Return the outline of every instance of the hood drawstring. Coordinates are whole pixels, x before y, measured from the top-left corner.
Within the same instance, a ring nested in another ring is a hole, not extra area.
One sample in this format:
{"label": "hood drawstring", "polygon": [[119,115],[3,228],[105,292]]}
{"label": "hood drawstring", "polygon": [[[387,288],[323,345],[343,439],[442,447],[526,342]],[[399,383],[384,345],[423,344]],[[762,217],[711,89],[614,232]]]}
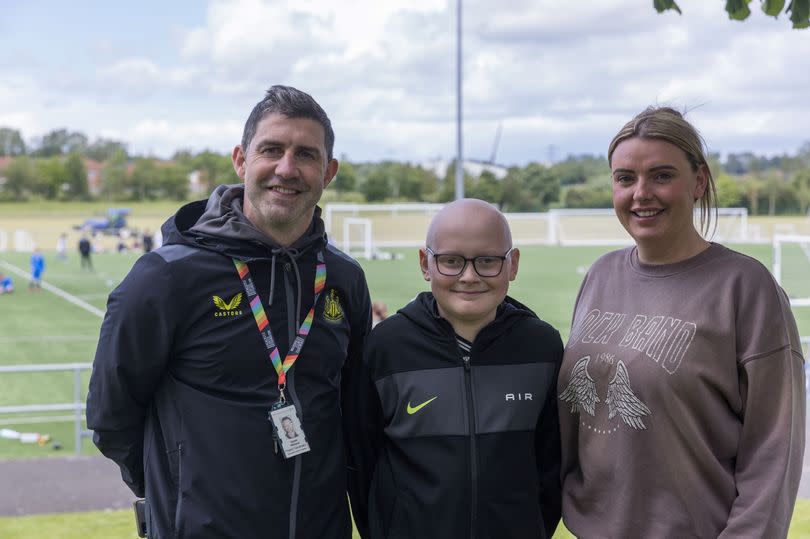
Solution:
{"label": "hood drawstring", "polygon": [[291,262],[295,273],[296,289],[296,295],[295,324],[294,331],[297,332],[300,325],[299,316],[301,309],[302,293],[300,273],[296,260],[302,253],[299,249],[293,248],[277,247],[271,249],[272,256],[271,263],[270,295],[268,301],[268,308],[272,307],[274,297],[274,293],[276,266],[276,262],[278,255],[286,256]]}

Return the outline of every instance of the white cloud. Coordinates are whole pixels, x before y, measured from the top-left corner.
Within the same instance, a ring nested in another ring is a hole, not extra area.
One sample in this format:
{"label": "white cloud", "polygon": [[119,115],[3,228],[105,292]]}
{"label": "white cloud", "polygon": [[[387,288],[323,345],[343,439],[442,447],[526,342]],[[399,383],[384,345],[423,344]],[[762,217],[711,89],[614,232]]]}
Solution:
{"label": "white cloud", "polygon": [[[56,62],[52,51],[17,39],[6,47],[29,55],[24,63],[0,51],[0,63],[5,69],[0,91],[0,121],[23,128],[27,137],[61,126],[95,133],[115,133],[133,149],[148,148],[165,153],[178,147],[212,146],[227,152],[241,135],[241,126],[252,105],[272,83],[291,84],[311,93],[332,117],[337,137],[336,151],[365,159],[399,158],[410,160],[453,154],[455,145],[455,0],[212,0],[205,10],[186,20],[178,10],[170,24],[140,28],[137,48],[116,32],[97,30],[114,27],[109,20],[97,20],[83,43],[69,33],[70,20],[50,33],[74,62]],[[774,22],[756,10],[745,23],[728,21],[721,2],[680,2],[684,13],[656,14],[651,5],[628,0],[560,4],[546,0],[508,0],[497,5],[481,0],[464,1],[464,78],[465,154],[486,158],[498,124],[504,125],[499,153],[509,164],[544,158],[549,146],[555,146],[560,157],[568,153],[601,152],[619,125],[650,103],[665,103],[693,110],[691,116],[713,147],[770,151],[792,150],[807,138],[808,115],[805,104],[810,77],[806,64],[810,53],[810,30],[794,31],[784,17]]]}

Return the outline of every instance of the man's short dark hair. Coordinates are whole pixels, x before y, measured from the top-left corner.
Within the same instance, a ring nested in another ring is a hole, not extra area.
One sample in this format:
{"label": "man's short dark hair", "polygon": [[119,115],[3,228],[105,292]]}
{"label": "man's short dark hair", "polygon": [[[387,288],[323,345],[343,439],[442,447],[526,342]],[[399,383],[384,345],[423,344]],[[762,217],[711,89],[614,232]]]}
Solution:
{"label": "man's short dark hair", "polygon": [[316,121],[323,127],[325,135],[325,146],[328,160],[333,159],[334,133],[329,118],[320,105],[308,94],[290,86],[273,85],[266,93],[264,98],[255,105],[246,122],[241,143],[243,152],[247,154],[250,142],[254,136],[259,122],[268,114],[277,113],[289,118],[306,118]]}

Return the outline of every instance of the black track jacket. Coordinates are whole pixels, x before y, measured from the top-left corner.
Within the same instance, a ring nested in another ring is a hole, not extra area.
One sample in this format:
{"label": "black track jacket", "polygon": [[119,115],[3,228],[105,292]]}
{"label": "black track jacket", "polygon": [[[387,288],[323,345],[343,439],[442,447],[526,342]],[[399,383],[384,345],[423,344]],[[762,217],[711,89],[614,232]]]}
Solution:
{"label": "black track jacket", "polygon": [[[346,462],[341,425],[341,370],[359,360],[364,339],[370,327],[370,300],[364,276],[358,264],[327,244],[318,209],[309,231],[289,249],[279,248],[250,224],[242,213],[243,186],[219,186],[210,199],[185,206],[163,226],[164,246],[141,257],[121,284],[110,295],[95,358],[87,401],[87,423],[101,452],[119,464],[123,478],[137,496],[146,496],[149,539],[182,538],[288,539],[348,539],[352,535],[346,495]],[[278,397],[277,378],[231,257],[246,260],[283,359],[296,330],[313,303],[316,251],[324,250],[327,277],[303,351],[287,377],[287,399],[295,404],[312,451],[288,460],[275,453],[268,410]]]}
{"label": "black track jacket", "polygon": [[496,319],[478,333],[468,357],[459,349],[452,326],[438,315],[432,293],[424,292],[393,316],[379,324],[370,335],[362,363],[353,370],[344,417],[347,423],[351,469],[349,483],[353,514],[362,537],[376,539],[506,539],[551,537],[560,519],[559,432],[555,387],[563,350],[560,334],[527,308],[508,297],[498,309]]}

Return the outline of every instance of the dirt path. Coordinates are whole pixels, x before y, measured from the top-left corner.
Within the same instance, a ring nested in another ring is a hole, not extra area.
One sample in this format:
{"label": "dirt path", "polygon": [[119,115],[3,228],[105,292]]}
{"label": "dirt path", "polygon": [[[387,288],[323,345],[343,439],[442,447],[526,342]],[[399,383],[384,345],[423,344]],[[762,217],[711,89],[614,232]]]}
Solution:
{"label": "dirt path", "polygon": [[[0,461],[0,516],[12,516],[47,513],[80,512],[113,509],[129,509],[135,497],[121,480],[117,466],[105,458],[98,456],[87,457],[49,458]],[[799,498],[810,499],[810,453],[805,458],[804,471],[799,490]]]}
{"label": "dirt path", "polygon": [[49,458],[0,461],[0,516],[12,516],[45,513],[80,512],[97,510],[129,508],[135,497],[122,481],[117,466],[103,456],[87,457]]}

